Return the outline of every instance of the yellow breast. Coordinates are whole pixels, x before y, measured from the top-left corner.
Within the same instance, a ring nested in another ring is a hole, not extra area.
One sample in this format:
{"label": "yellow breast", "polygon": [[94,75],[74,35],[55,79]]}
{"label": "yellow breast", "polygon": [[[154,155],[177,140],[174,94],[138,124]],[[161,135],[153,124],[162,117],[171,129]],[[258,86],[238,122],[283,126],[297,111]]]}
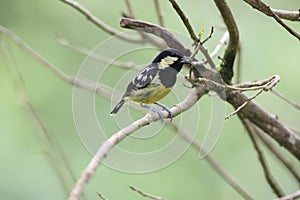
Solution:
{"label": "yellow breast", "polygon": [[131,101],[134,101],[140,103],[147,104],[151,104],[156,102],[160,100],[166,96],[171,90],[171,88],[167,88],[160,84],[150,84],[150,85],[143,89],[135,91],[129,97]]}

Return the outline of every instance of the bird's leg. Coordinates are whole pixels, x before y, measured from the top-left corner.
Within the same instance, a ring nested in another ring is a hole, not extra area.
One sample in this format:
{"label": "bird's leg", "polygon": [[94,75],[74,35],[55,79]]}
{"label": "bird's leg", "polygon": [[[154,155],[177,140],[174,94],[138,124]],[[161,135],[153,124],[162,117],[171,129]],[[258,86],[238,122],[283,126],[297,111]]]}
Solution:
{"label": "bird's leg", "polygon": [[154,107],[148,106],[150,105],[145,105],[141,104],[141,106],[150,110],[158,114],[162,121],[162,123],[164,118],[163,115],[160,110],[159,110]]}
{"label": "bird's leg", "polygon": [[171,110],[166,106],[158,102],[155,102],[155,104],[161,107],[163,111],[164,110],[167,111],[169,115],[170,119],[170,123],[172,120],[172,116],[173,118]]}

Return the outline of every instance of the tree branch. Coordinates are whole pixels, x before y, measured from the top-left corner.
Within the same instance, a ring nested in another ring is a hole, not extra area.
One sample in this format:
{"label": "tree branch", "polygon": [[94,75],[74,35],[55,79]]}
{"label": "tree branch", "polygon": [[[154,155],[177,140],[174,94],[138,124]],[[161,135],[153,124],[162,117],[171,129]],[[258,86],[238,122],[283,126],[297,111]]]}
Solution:
{"label": "tree branch", "polygon": [[230,84],[232,78],[234,73],[233,72],[233,67],[235,58],[238,51],[239,45],[239,34],[237,25],[230,9],[227,4],[225,0],[214,0],[215,3],[223,19],[229,33],[229,39],[228,44],[225,50],[224,57],[223,55],[221,66],[220,73],[224,81],[228,84]]}
{"label": "tree branch", "polygon": [[13,41],[25,52],[39,62],[46,68],[54,75],[60,79],[72,85],[92,91],[104,96],[110,96],[110,93],[108,92],[111,89],[106,86],[102,85],[98,83],[93,83],[90,81],[80,79],[70,76],[66,74],[60,70],[55,66],[51,64],[44,58],[35,51],[32,48],[16,35],[8,29],[0,25],[0,32],[4,33],[7,37]]}
{"label": "tree branch", "polygon": [[177,13],[181,19],[189,33],[191,38],[195,43],[200,42],[198,41],[199,39],[196,35],[189,21],[189,20],[182,10],[179,5],[176,1],[177,0],[169,0],[169,1],[172,5],[174,9]]}
{"label": "tree branch", "polygon": [[[254,124],[269,135],[281,145],[283,146],[291,153],[297,158],[300,159],[300,138],[296,135],[280,121],[277,117],[266,111],[259,105],[252,101],[240,111],[241,116],[247,118]],[[173,35],[171,34],[165,29],[158,26],[137,20],[133,20],[125,18],[122,18],[121,23],[122,27],[134,29],[135,28],[151,33],[155,35],[163,37],[167,44],[170,44],[172,48],[177,47],[184,52],[185,48],[177,39],[172,42]],[[241,92],[233,89],[227,88],[225,92],[226,92],[226,97],[221,95],[219,96],[229,103],[236,109],[240,106],[247,101],[248,97]],[[213,79],[215,72],[209,69],[201,68],[200,73],[206,78]],[[222,91],[224,86],[220,88],[221,87],[216,85],[215,91]],[[233,27],[233,32],[235,32]]]}
{"label": "tree branch", "polygon": [[[148,113],[147,115],[140,119],[136,121],[114,134],[107,140],[103,143],[86,168],[83,172],[81,176],[78,180],[70,195],[69,200],[79,200],[82,193],[84,187],[93,175],[98,166],[106,156],[111,149],[129,135],[141,128],[154,122],[160,120],[160,116],[155,113]],[[174,106],[171,110],[174,118],[179,114],[187,110],[191,107],[197,102],[200,97],[207,93],[205,84],[202,84],[192,90],[190,94],[180,103]],[[164,111],[162,113],[164,117],[168,117],[168,112]]]}
{"label": "tree branch", "polygon": [[171,127],[175,129],[177,134],[190,144],[197,150],[198,150],[201,155],[206,155],[204,160],[208,162],[208,163],[212,168],[214,170],[233,188],[245,199],[247,200],[251,200],[253,199],[245,189],[235,180],[228,174],[225,170],[208,151],[204,148],[202,143],[199,142],[192,137],[191,134],[185,131],[180,129],[177,125],[172,122],[173,123],[169,123]]}
{"label": "tree branch", "polygon": [[[300,11],[291,11],[276,9],[270,8],[270,10],[274,13],[280,18],[292,21],[300,21]],[[254,8],[258,10],[268,16],[272,16],[273,15],[264,8],[266,8],[264,4],[261,3],[263,2],[256,0],[242,0],[252,6]]]}
{"label": "tree branch", "polygon": [[271,143],[270,138],[265,135],[261,130],[256,127],[255,127],[257,134],[257,135],[264,144],[270,151],[271,153],[275,155],[275,156],[287,169],[294,177],[300,184],[300,173],[299,169],[296,168],[288,159],[286,155],[284,155]]}
{"label": "tree branch", "polygon": [[179,50],[183,53],[188,56],[192,54],[191,53],[189,49],[186,49],[184,45],[171,33],[166,29],[157,25],[142,21],[134,19],[126,18],[123,17],[120,22],[120,26],[124,28],[137,30],[140,31],[153,34],[154,35],[163,39],[169,47],[174,48]]}
{"label": "tree branch", "polygon": [[139,194],[144,197],[146,197],[150,199],[157,200],[163,200],[164,198],[156,196],[153,195],[145,192],[140,189],[137,188],[132,185],[130,185],[129,188],[133,191],[137,192]]}
{"label": "tree branch", "polygon": [[300,190],[297,190],[297,191],[291,194],[285,196],[278,199],[275,200],[294,200],[300,197]]}
{"label": "tree branch", "polygon": [[144,42],[144,39],[141,37],[137,38],[136,36],[127,35],[123,34],[120,34],[121,32],[108,25],[102,21],[94,15],[86,8],[74,0],[60,0],[63,2],[69,5],[78,11],[82,14],[90,21],[98,27],[106,32],[111,35],[113,35],[118,38],[123,40],[131,42],[140,43]]}
{"label": "tree branch", "polygon": [[163,27],[165,26],[164,22],[164,18],[163,13],[160,7],[159,0],[154,0],[155,8],[156,13],[158,17],[158,21],[160,26]]}
{"label": "tree branch", "polygon": [[[267,5],[263,2],[259,0],[244,0],[245,2],[249,4],[254,8],[260,11],[266,15],[269,16],[273,17],[276,21],[292,35],[298,39],[300,42],[300,35],[282,21],[280,18],[287,17],[295,18],[298,19],[293,21],[300,21],[300,12],[299,10],[297,14],[295,13],[289,13],[286,11],[279,10],[275,10],[271,9],[271,7]],[[279,17],[277,14],[277,13],[281,15]]]}
{"label": "tree branch", "polygon": [[[279,120],[276,116],[269,113],[265,110],[259,105],[253,101],[251,101],[239,112],[241,117],[249,119],[253,123],[275,140],[282,146],[284,147],[297,158],[300,159],[300,138],[281,122]],[[236,109],[246,101],[247,101],[248,97],[239,91],[226,90],[226,100]]]}
{"label": "tree branch", "polygon": [[256,138],[256,131],[252,124],[246,119],[244,119],[240,117],[240,119],[242,122],[244,126],[247,131],[249,136],[256,151],[258,155],[259,163],[260,161],[266,179],[273,191],[277,196],[277,197],[281,197],[285,195],[284,194],[281,188],[278,183],[274,178],[268,166],[267,161],[260,147]]}

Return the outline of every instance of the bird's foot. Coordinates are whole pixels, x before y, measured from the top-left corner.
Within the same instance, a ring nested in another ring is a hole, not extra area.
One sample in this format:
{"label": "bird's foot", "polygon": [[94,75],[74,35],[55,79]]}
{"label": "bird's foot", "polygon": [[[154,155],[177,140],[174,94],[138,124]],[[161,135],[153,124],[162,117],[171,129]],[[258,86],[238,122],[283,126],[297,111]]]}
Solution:
{"label": "bird's foot", "polygon": [[163,111],[164,110],[167,111],[169,115],[170,121],[171,123],[172,121],[173,116],[171,110],[166,106],[160,103],[156,102],[155,104],[161,107]]}
{"label": "bird's foot", "polygon": [[162,121],[163,122],[164,117],[161,111],[154,107],[147,105],[141,105],[141,106],[150,110],[153,112],[157,113]]}

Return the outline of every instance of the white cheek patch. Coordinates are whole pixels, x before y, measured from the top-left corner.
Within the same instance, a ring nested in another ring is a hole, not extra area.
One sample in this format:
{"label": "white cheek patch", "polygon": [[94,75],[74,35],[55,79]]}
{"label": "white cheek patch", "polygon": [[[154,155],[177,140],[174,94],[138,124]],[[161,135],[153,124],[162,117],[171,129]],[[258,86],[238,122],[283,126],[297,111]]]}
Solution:
{"label": "white cheek patch", "polygon": [[169,66],[170,65],[171,65],[180,58],[176,57],[167,56],[166,58],[165,56],[165,58],[161,60],[159,68],[160,67],[162,69],[163,69]]}

